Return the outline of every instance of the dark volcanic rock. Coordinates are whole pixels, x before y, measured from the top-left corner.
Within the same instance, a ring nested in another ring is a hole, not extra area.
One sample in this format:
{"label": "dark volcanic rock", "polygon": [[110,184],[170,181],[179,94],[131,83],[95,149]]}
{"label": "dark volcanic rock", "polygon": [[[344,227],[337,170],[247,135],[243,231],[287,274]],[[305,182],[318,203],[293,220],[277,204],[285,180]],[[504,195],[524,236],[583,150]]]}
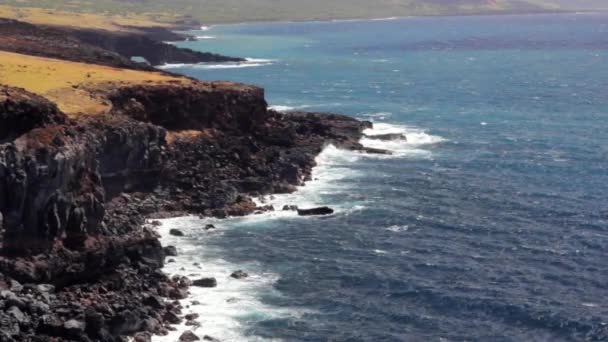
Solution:
{"label": "dark volcanic rock", "polygon": [[121,88],[108,95],[112,103],[115,111],[135,118],[139,120],[159,125],[171,130],[190,130],[214,128],[222,131],[233,132],[247,132],[265,122],[268,117],[264,92],[262,88],[229,82],[200,82],[195,84],[174,86],[168,85],[143,85]]}
{"label": "dark volcanic rock", "polygon": [[299,216],[314,216],[329,215],[334,213],[334,210],[328,207],[318,207],[320,208],[304,209],[298,209],[297,211]]}
{"label": "dark volcanic rock", "polygon": [[243,279],[249,277],[249,274],[241,270],[240,270],[233,272],[231,275],[232,278],[239,279]]}
{"label": "dark volcanic rock", "polygon": [[163,248],[163,249],[165,256],[177,256],[178,254],[177,250],[175,246],[167,246]]}
{"label": "dark volcanic rock", "polygon": [[52,124],[59,124],[66,122],[66,116],[58,109],[56,105],[42,97],[28,92],[22,89],[0,85],[0,143],[5,140],[9,139],[13,139],[33,129]]}
{"label": "dark volcanic rock", "polygon": [[210,288],[218,286],[217,285],[217,280],[214,278],[202,278],[200,279],[194,280],[192,283],[193,286]]}
{"label": "dark volcanic rock", "polygon": [[[246,60],[242,58],[230,57],[212,53],[195,51],[184,48],[179,48],[171,44],[165,43],[154,38],[161,38],[158,34],[150,34],[149,32],[141,34],[135,33],[113,32],[98,30],[71,30],[71,34],[82,42],[117,53],[128,58],[135,57],[142,57],[152,65],[156,66],[168,63],[183,63],[190,64],[206,62],[242,62]],[[163,38],[175,38],[175,40],[183,40],[183,37],[176,36],[172,37],[164,36]]]}
{"label": "dark volcanic rock", "polygon": [[163,42],[169,40],[183,40],[185,36],[172,33],[166,29],[158,28],[143,29],[139,28],[133,29],[129,32],[113,32],[101,30],[35,25],[14,20],[0,19],[0,50],[32,55],[125,68],[148,70],[153,70],[152,66],[131,61],[131,57],[143,57],[152,65],[159,65],[167,63],[235,62],[246,61],[241,58],[229,57],[216,54],[183,49]]}
{"label": "dark volcanic rock", "polygon": [[394,134],[387,134],[371,135],[367,135],[366,133],[365,137],[371,139],[387,141],[396,140],[407,140],[407,137],[402,133],[398,133]]}
{"label": "dark volcanic rock", "polygon": [[169,233],[171,234],[169,235],[180,237],[186,236],[185,235],[181,230],[177,229],[171,229]]}
{"label": "dark volcanic rock", "polygon": [[191,331],[189,330],[187,331],[185,331],[179,338],[179,342],[189,342],[198,341],[201,339]]}

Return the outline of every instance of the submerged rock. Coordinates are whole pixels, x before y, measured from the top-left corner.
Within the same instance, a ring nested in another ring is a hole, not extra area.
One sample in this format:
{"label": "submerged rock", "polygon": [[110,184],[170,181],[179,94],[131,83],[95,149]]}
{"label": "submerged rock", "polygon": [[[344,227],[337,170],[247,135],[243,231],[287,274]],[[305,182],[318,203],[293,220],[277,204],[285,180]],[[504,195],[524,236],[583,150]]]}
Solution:
{"label": "submerged rock", "polygon": [[192,283],[193,286],[201,287],[212,288],[217,286],[217,280],[214,278],[202,278],[200,279],[194,280]]}
{"label": "submerged rock", "polygon": [[232,278],[237,279],[243,279],[249,277],[249,274],[241,270],[240,270],[233,272],[231,275]]}
{"label": "submerged rock", "polygon": [[298,209],[297,211],[299,216],[317,216],[330,215],[334,213],[334,210],[328,207],[318,207],[320,208],[304,209]]}
{"label": "submerged rock", "polygon": [[179,338],[179,342],[189,342],[198,341],[201,339],[191,331],[189,330],[187,331],[185,331]]}
{"label": "submerged rock", "polygon": [[370,154],[392,155],[393,155],[393,152],[389,150],[383,149],[373,148],[367,147],[363,147],[361,150],[362,152]]}
{"label": "submerged rock", "polygon": [[180,237],[186,236],[185,235],[181,230],[175,229],[171,229],[169,233],[170,235]]}
{"label": "submerged rock", "polygon": [[285,211],[296,211],[298,210],[298,206],[294,205],[285,205],[282,210]]}
{"label": "submerged rock", "polygon": [[407,142],[407,138],[405,134],[401,133],[393,133],[389,134],[369,135],[365,135],[365,137],[370,139],[386,141],[397,140],[406,140]]}

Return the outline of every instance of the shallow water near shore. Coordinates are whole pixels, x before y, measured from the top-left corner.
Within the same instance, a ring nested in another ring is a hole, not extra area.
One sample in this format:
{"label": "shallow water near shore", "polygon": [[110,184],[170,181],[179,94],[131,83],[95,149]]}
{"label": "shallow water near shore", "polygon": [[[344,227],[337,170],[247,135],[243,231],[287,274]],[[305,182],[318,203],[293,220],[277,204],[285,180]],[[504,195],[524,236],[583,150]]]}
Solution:
{"label": "shallow water near shore", "polygon": [[[276,206],[277,212],[219,221],[189,217],[162,221],[163,244],[177,245],[180,255],[165,271],[198,277],[216,276],[217,289],[192,289],[193,296],[183,302],[201,301],[183,312],[200,312],[202,327],[195,332],[228,341],[282,340],[287,341],[405,341],[438,340],[556,341],[608,339],[608,267],[605,261],[608,243],[608,66],[608,14],[552,15],[485,17],[409,18],[380,21],[242,24],[213,26],[192,34],[215,38],[175,44],[189,48],[251,58],[249,62],[222,67],[212,65],[166,66],[169,70],[204,79],[227,79],[265,86],[269,103],[280,110],[334,111],[375,122],[374,134],[403,133],[408,140],[381,141],[364,138],[363,144],[396,152],[391,156],[369,156],[328,147],[320,156],[311,182],[294,194],[258,199]],[[308,207],[327,205],[337,210],[333,216],[305,218],[279,210],[284,203]],[[231,272],[242,269],[252,276],[243,280],[230,279]],[[182,228],[187,237],[178,238],[167,235],[169,228]],[[179,331],[155,341],[175,341]],[[213,222],[218,229],[206,231],[203,226]]]}

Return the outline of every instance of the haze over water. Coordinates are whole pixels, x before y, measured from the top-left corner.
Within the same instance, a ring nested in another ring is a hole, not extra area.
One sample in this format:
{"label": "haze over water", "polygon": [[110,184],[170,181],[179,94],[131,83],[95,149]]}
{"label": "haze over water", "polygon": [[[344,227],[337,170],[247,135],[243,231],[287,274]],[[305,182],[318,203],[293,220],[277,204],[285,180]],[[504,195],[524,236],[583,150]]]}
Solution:
{"label": "haze over water", "polygon": [[[225,341],[276,339],[290,341],[451,341],[474,340],[499,341],[559,341],[608,339],[608,110],[608,14],[421,18],[373,21],[246,24],[218,26],[194,34],[207,37],[198,42],[182,42],[179,46],[256,59],[241,65],[174,66],[169,69],[203,79],[223,79],[253,83],[265,87],[270,105],[313,111],[340,112],[377,123],[374,133],[405,132],[408,142],[363,141],[367,145],[396,151],[393,157],[366,156],[330,148],[321,155],[313,182],[295,194],[268,199],[280,210],[283,204],[306,206],[327,205],[337,209],[336,215],[323,218],[300,218],[285,212],[214,222],[220,229],[209,233],[200,228],[209,222],[189,217],[166,221],[163,230],[178,226],[190,235],[185,240],[165,236],[165,243],[177,244],[182,254],[167,271],[218,276],[218,289],[193,290],[203,304],[203,330]],[[249,281],[230,280],[229,273],[241,268],[253,274]]]}

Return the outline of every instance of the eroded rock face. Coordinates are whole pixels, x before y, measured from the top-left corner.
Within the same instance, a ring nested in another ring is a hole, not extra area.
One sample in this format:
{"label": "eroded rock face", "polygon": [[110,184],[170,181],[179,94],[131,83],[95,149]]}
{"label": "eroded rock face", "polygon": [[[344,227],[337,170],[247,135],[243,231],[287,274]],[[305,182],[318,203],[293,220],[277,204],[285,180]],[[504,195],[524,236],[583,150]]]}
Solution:
{"label": "eroded rock face", "polygon": [[264,98],[264,90],[258,87],[228,82],[198,82],[187,85],[173,85],[169,84],[155,85],[142,85],[130,87],[123,87],[109,95],[116,112],[122,113],[138,120],[155,124],[170,130],[197,130],[209,128],[214,128],[224,131],[233,131],[244,132],[264,123],[268,116],[266,108],[267,104]]}
{"label": "eroded rock face", "polygon": [[22,89],[0,85],[0,143],[17,137],[36,128],[51,124],[59,124],[65,122],[66,116],[58,110],[57,106],[40,96],[28,92]]}

